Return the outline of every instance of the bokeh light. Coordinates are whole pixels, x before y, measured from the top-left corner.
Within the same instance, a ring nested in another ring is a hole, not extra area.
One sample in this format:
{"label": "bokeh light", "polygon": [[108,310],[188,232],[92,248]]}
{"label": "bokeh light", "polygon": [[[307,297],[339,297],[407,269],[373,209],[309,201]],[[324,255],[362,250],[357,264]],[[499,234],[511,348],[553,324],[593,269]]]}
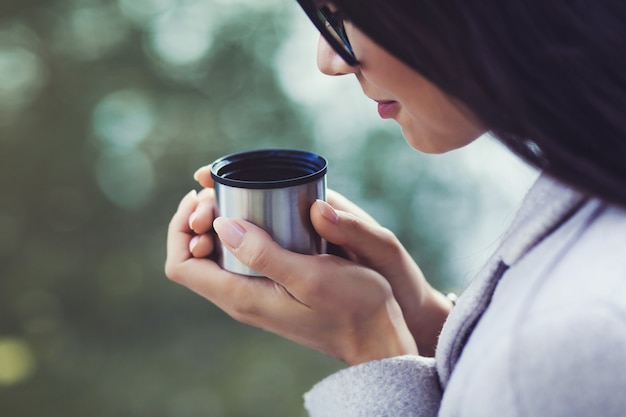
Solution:
{"label": "bokeh light", "polygon": [[120,207],[128,209],[137,209],[142,207],[149,201],[155,186],[155,178],[153,165],[149,157],[138,149],[124,154],[115,154],[101,153],[96,165],[96,177],[99,185],[105,196]]}
{"label": "bokeh light", "polygon": [[151,22],[150,47],[159,58],[169,64],[176,66],[191,65],[204,58],[207,54],[212,44],[213,38],[212,33],[216,25],[207,2],[197,1],[180,3],[161,14]]}
{"label": "bokeh light", "polygon": [[65,6],[55,10],[55,14],[53,20],[55,24],[54,39],[54,47],[66,55],[74,59],[85,60],[96,60],[116,51],[117,49],[122,47],[130,34],[130,28],[127,22],[121,18],[119,10],[115,3],[102,1],[74,0],[65,2]]}
{"label": "bokeh light", "polygon": [[172,9],[177,2],[176,0],[119,0],[119,5],[122,12],[131,22],[140,25],[148,25],[154,19]]}
{"label": "bokeh light", "polygon": [[35,369],[35,358],[27,343],[22,339],[15,337],[2,337],[0,340],[0,387],[17,384],[24,381],[29,378]]}
{"label": "bokeh light", "polygon": [[47,81],[47,71],[36,51],[38,41],[37,36],[26,26],[16,22],[0,26],[0,74],[8,74],[0,78],[0,125],[7,123],[34,100],[35,100]]}
{"label": "bokeh light", "polygon": [[93,113],[93,129],[96,136],[103,144],[106,153],[119,154],[131,152],[137,148],[148,136],[154,127],[156,119],[150,98],[145,94],[139,91],[122,90],[111,93],[101,100],[96,106]]}

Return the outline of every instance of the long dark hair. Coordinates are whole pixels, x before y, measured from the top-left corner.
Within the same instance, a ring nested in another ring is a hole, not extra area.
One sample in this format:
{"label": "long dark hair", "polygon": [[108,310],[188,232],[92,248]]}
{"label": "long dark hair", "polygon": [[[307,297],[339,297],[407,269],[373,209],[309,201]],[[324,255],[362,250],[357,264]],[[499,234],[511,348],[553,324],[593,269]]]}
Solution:
{"label": "long dark hair", "polygon": [[626,206],[626,2],[621,0],[337,0],[334,1],[359,28],[380,45],[430,80],[448,94],[460,100],[490,129],[494,136],[529,163],[583,192]]}

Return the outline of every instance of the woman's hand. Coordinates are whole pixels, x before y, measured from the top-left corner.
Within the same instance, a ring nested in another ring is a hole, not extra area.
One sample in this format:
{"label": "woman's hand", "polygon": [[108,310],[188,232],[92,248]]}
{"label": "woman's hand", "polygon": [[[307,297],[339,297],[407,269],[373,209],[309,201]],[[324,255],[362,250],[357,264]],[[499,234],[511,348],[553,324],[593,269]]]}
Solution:
{"label": "woman's hand", "polygon": [[328,190],[328,204],[319,201],[312,207],[311,217],[315,230],[329,242],[339,246],[348,258],[358,264],[374,270],[384,276],[391,286],[395,297],[403,311],[404,317],[422,355],[427,356],[434,355],[439,333],[452,307],[451,302],[442,294],[432,288],[426,280],[417,264],[392,232],[381,226],[369,215],[353,203],[338,193]]}
{"label": "woman's hand", "polygon": [[[190,193],[182,200],[169,226],[166,271],[168,277],[205,297],[237,320],[276,333],[301,344],[314,348],[353,365],[371,360],[408,354],[417,354],[417,348],[388,282],[382,275],[372,269],[332,255],[310,256],[298,254],[282,249],[261,229],[245,221],[220,218],[213,221],[213,191],[203,190],[200,194]],[[270,278],[245,277],[223,270],[212,260],[195,256],[207,255],[213,251],[213,244],[209,235],[211,222],[220,238],[240,260]]]}
{"label": "woman's hand", "polygon": [[[311,218],[314,226],[320,235],[330,242],[340,246],[352,262],[342,266],[345,268],[349,266],[356,272],[372,275],[372,271],[378,272],[392,288],[393,297],[399,303],[406,322],[422,355],[433,355],[439,333],[451,307],[450,302],[442,295],[431,288],[410,256],[392,233],[382,227],[362,210],[339,194],[328,191],[328,204],[318,201],[311,209]],[[195,208],[190,216],[190,225],[185,231],[191,244],[186,253],[192,252],[196,258],[208,257],[214,250],[212,225],[214,218],[215,197],[212,188],[205,188],[196,198]],[[279,251],[252,253],[255,262],[274,263],[285,268],[290,267],[283,263],[283,252]],[[203,167],[196,172],[195,177],[203,187],[213,187],[209,167]],[[296,263],[294,272],[303,271],[317,275],[324,269],[311,270],[306,264]],[[220,219],[215,225],[225,238],[226,228],[220,229]],[[347,261],[331,257],[333,263],[341,263]],[[311,283],[316,285],[325,283],[310,278]],[[239,222],[243,229],[252,225]],[[250,264],[245,259],[241,260],[256,269],[261,269]],[[328,274],[342,273],[332,269]],[[316,257],[327,262],[329,257]],[[219,305],[219,301],[206,296]],[[276,279],[274,283],[279,283],[281,279]],[[332,301],[341,304],[341,300]],[[239,320],[248,322],[243,317]],[[175,278],[168,272],[168,276]],[[286,334],[280,333],[294,340]]]}

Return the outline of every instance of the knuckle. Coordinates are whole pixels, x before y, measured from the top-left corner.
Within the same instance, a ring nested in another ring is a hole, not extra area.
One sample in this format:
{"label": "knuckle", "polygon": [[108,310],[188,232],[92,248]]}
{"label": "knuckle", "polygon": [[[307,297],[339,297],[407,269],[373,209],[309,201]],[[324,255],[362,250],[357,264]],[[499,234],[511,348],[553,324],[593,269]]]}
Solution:
{"label": "knuckle", "polygon": [[247,304],[238,304],[233,307],[229,312],[230,316],[237,321],[244,323],[248,323],[249,317],[254,314],[254,309]]}
{"label": "knuckle", "polygon": [[403,252],[403,247],[399,240],[393,231],[389,229],[384,227],[380,227],[378,231],[378,237],[382,244],[381,246],[383,251],[384,251],[388,254],[397,254]]}
{"label": "knuckle", "polygon": [[215,195],[215,192],[213,188],[203,188],[198,194],[198,198],[202,201],[206,200],[210,200],[214,199]]}
{"label": "knuckle", "polygon": [[260,309],[256,303],[249,300],[240,301],[233,305],[228,309],[228,313],[230,317],[239,322],[246,324],[253,324],[257,321],[254,319],[260,315]]}
{"label": "knuckle", "polygon": [[358,229],[362,228],[362,223],[361,219],[350,213],[348,213],[344,220],[347,228],[352,229]]}
{"label": "knuckle", "polygon": [[168,279],[176,283],[182,284],[183,277],[181,273],[180,274],[180,269],[172,262],[168,260],[165,264],[165,274]]}
{"label": "knuckle", "polygon": [[211,229],[214,218],[213,205],[206,203],[201,203],[198,207],[195,212],[195,218],[193,224],[194,231],[198,233],[204,233]]}
{"label": "knuckle", "polygon": [[393,231],[383,226],[371,224],[355,216],[351,216],[346,219],[346,227],[353,232],[353,236],[365,233],[366,235],[375,235],[377,240],[382,244],[381,246],[392,248],[398,246],[399,240]]}
{"label": "knuckle", "polygon": [[306,302],[314,302],[318,300],[326,300],[330,298],[334,287],[333,282],[343,269],[345,265],[344,261],[330,255],[321,255],[317,258],[318,264],[312,264],[308,267],[303,268],[299,271],[297,276],[293,276],[293,282],[303,284],[297,286],[298,297]]}
{"label": "knuckle", "polygon": [[195,258],[204,258],[209,256],[213,253],[214,249],[214,244],[212,236],[206,235],[208,234],[198,235],[197,240],[191,251],[191,255]]}
{"label": "knuckle", "polygon": [[299,287],[298,290],[298,298],[304,302],[308,304],[312,304],[317,302],[320,300],[324,301],[329,299],[331,294],[328,287],[318,280],[303,280],[306,284]]}
{"label": "knuckle", "polygon": [[[348,241],[353,239],[357,236],[361,235],[364,230],[366,230],[364,223],[360,219],[353,215],[348,215],[343,219],[342,224],[342,228],[345,232],[343,235],[342,240],[346,240]],[[340,242],[343,243],[348,243],[346,242]]]}
{"label": "knuckle", "polygon": [[255,245],[255,247],[247,249],[248,255],[243,258],[244,263],[254,270],[262,273],[266,272],[271,265],[272,259],[271,259],[273,244],[263,244],[261,245]]}
{"label": "knuckle", "polygon": [[389,229],[385,227],[379,226],[378,231],[379,237],[381,241],[386,245],[384,246],[394,246],[398,245],[399,241],[397,237],[394,232]]}

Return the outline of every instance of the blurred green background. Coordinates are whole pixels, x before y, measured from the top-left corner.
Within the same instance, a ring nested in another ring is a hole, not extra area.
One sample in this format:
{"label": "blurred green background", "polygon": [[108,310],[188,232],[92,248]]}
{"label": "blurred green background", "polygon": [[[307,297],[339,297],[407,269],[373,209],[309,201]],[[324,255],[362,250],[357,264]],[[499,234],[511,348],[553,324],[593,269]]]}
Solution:
{"label": "blurred green background", "polygon": [[534,174],[487,137],[465,150],[442,156],[425,156],[409,149],[395,124],[378,120],[374,104],[363,98],[355,79],[323,77],[315,68],[316,32],[292,0],[1,0],[0,27],[0,416],[39,416],[304,416],[301,395],[318,380],[342,367],[340,363],[272,335],[234,322],[211,304],[164,278],[166,226],[181,197],[196,186],[191,173],[225,153],[265,147],[301,148],[319,152],[329,159],[329,185],[352,198],[399,235],[438,289],[459,291],[484,260]]}

